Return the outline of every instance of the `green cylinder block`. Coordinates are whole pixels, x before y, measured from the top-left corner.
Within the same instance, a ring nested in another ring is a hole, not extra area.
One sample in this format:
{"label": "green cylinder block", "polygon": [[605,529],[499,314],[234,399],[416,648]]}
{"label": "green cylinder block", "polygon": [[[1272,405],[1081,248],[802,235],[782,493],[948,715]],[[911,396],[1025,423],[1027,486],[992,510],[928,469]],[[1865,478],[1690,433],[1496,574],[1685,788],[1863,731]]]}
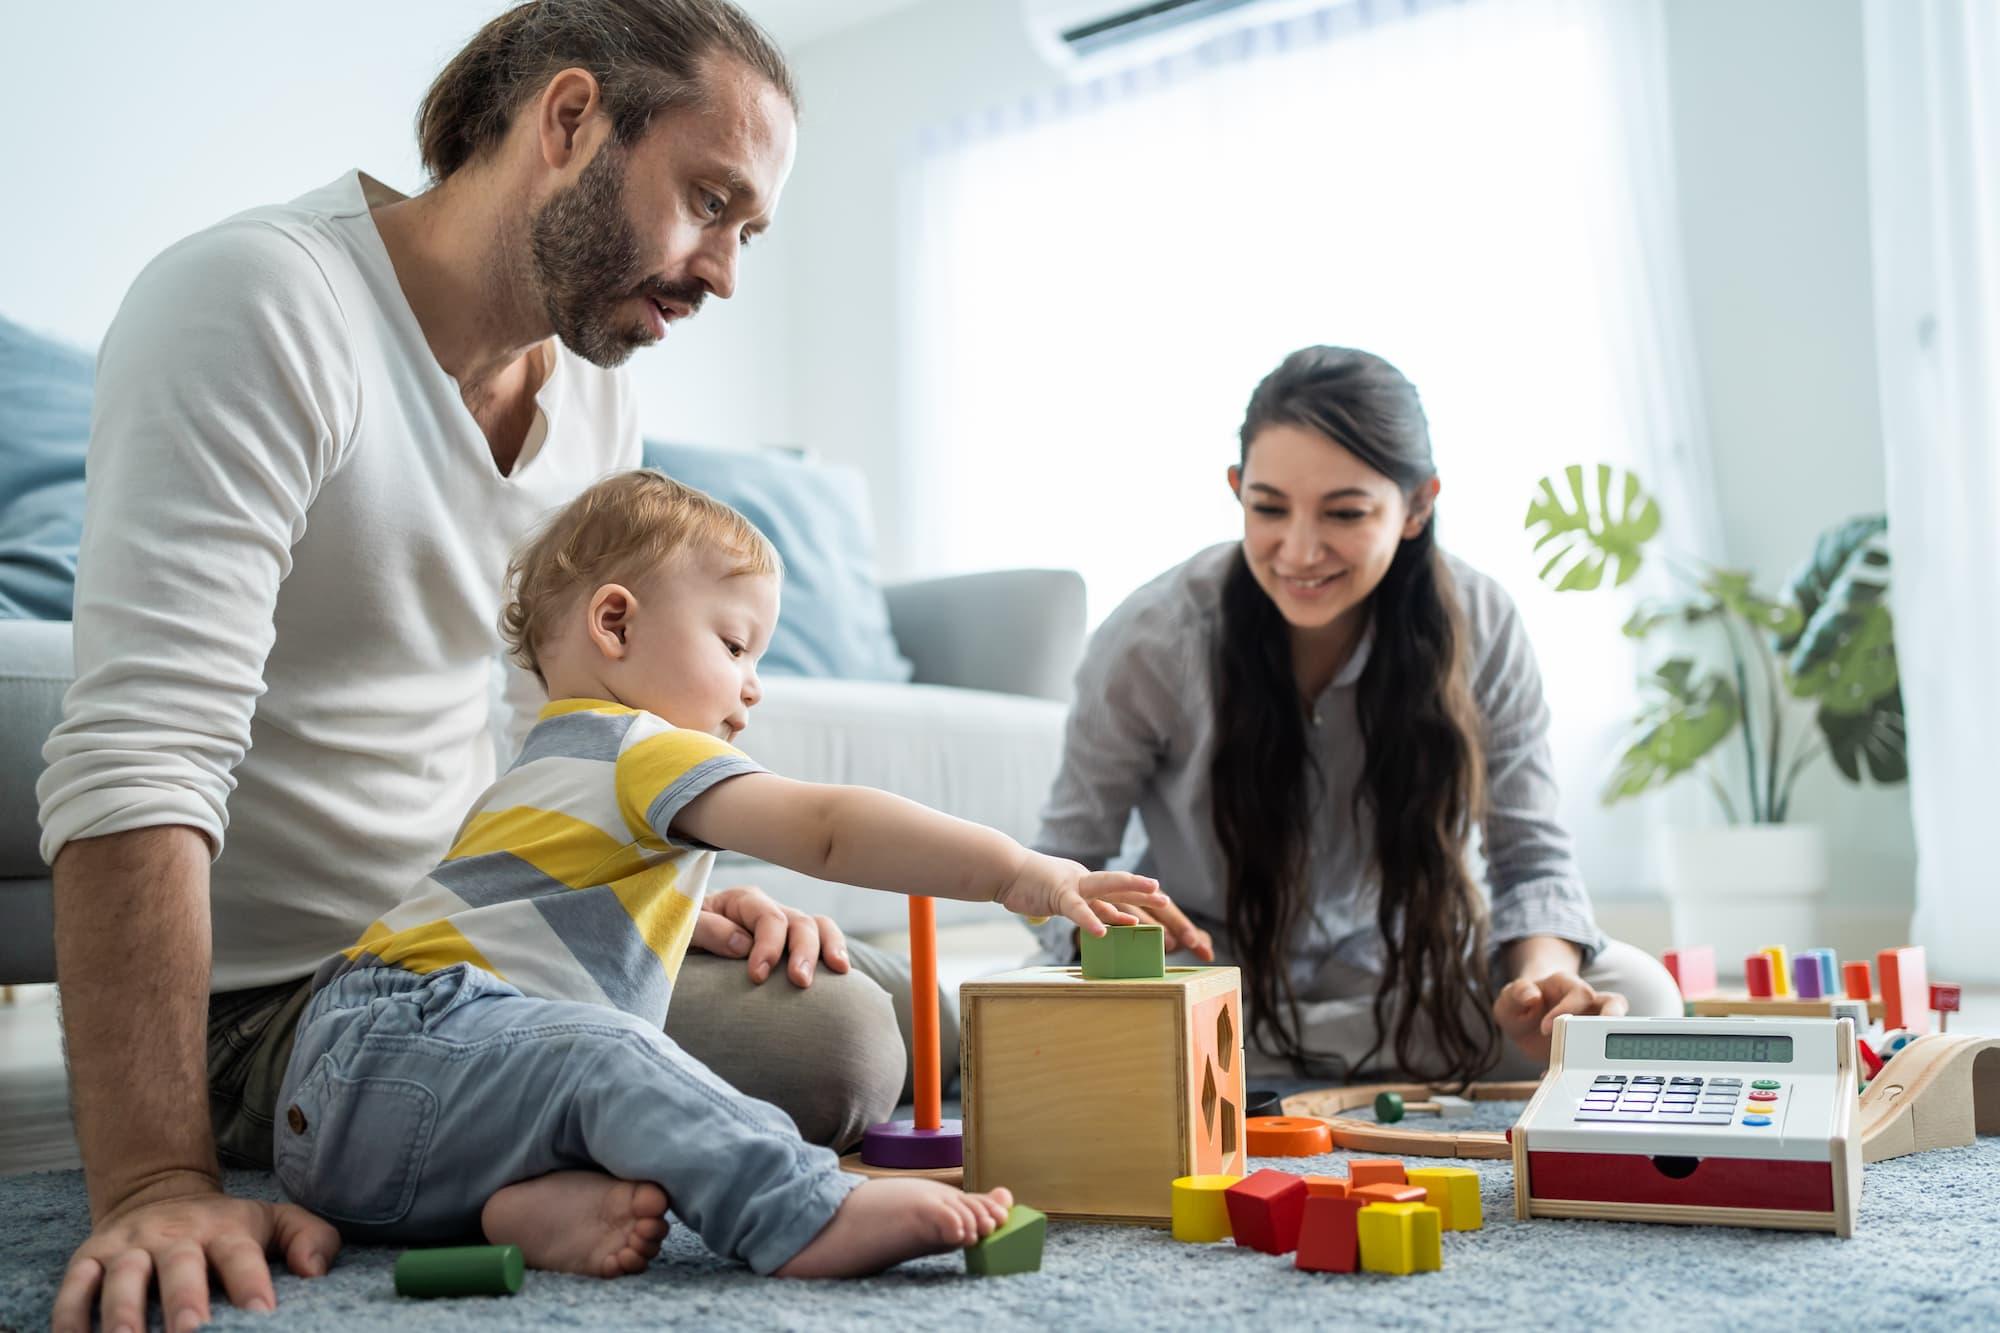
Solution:
{"label": "green cylinder block", "polygon": [[395,1268],[395,1290],[399,1296],[427,1298],[517,1294],[524,1280],[523,1252],[515,1245],[440,1248],[408,1251],[399,1256]]}

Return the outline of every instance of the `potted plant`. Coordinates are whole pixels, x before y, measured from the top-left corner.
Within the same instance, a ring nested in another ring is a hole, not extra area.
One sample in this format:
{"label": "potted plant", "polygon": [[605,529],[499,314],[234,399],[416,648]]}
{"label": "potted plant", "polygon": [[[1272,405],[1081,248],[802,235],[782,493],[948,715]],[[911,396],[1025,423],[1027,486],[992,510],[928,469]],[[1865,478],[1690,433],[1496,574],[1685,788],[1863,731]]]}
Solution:
{"label": "potted plant", "polygon": [[[1891,784],[1907,780],[1904,720],[1888,595],[1891,568],[1884,517],[1864,515],[1829,528],[1778,597],[1760,592],[1750,574],[1663,552],[1661,562],[1685,595],[1640,603],[1623,627],[1625,635],[1642,640],[1671,633],[1676,649],[1641,679],[1647,693],[1631,737],[1601,792],[1605,804],[1632,798],[1692,773],[1706,783],[1726,823],[1673,830],[1666,843],[1666,884],[1678,943],[1713,943],[1725,967],[1765,944],[1804,946],[1817,932],[1817,902],[1827,879],[1822,830],[1789,822],[1800,774],[1824,757],[1849,781]],[[1601,464],[1541,479],[1525,520],[1545,561],[1539,576],[1559,592],[1627,585],[1639,572],[1660,529],[1659,507],[1635,475]],[[1721,653],[1704,658],[1688,650],[1704,639]]]}

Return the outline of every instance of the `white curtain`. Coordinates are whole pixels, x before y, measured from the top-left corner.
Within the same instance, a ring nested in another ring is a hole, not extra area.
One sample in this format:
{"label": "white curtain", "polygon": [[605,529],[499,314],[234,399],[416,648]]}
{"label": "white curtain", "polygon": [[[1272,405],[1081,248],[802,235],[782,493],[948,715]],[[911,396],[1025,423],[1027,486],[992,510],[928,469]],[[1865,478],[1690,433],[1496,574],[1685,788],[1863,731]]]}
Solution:
{"label": "white curtain", "polygon": [[1618,631],[1630,598],[1547,592],[1521,525],[1536,478],[1571,462],[1633,466],[1661,496],[1674,546],[1707,557],[1719,543],[1680,267],[1658,0],[1436,0],[1419,6],[1352,3],[1256,30],[1152,69],[940,130],[916,157],[908,183],[904,439],[918,552],[925,567],[949,570],[1029,563],[1076,567],[1087,578],[1094,620],[1147,579],[1241,528],[1224,476],[1249,391],[1291,349],[1314,342],[1361,346],[1396,362],[1423,394],[1443,481],[1439,534],[1448,548],[1504,581],[1522,607],[1548,680],[1567,817],[1594,887],[1616,893],[1655,889],[1644,830],[1666,812],[1658,800],[1602,811],[1595,796],[1633,711],[1636,656]]}
{"label": "white curtain", "polygon": [[1866,22],[1873,254],[1898,643],[1911,761],[1911,794],[1918,858],[1915,939],[1928,949],[1931,975],[1962,981],[2000,982],[2000,879],[1991,836],[2000,740],[2000,359],[2000,5],[1962,0],[1867,0]]}

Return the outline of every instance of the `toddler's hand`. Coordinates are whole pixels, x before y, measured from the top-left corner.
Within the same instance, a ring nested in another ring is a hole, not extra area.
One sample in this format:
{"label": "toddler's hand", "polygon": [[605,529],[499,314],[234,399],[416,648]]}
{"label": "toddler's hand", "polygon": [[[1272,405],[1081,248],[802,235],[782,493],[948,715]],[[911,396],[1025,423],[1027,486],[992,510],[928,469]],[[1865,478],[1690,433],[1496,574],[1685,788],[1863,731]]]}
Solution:
{"label": "toddler's hand", "polygon": [[[1171,902],[1152,879],[1123,872],[1104,871],[1092,872],[1076,862],[1031,852],[1013,879],[1002,890],[996,900],[1009,910],[1025,917],[1064,917],[1095,936],[1106,934],[1106,924],[1139,924],[1140,918],[1113,905],[1126,904],[1155,909],[1169,907]],[[1093,899],[1101,906],[1092,908]]]}

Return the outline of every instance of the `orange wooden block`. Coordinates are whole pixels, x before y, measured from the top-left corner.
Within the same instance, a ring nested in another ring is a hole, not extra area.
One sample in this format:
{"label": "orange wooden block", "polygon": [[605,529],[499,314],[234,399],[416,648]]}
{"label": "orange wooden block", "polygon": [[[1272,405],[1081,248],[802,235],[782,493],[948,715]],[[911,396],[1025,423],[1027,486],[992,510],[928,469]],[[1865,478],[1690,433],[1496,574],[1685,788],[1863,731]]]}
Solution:
{"label": "orange wooden block", "polygon": [[1345,1198],[1349,1192],[1350,1182],[1344,1178],[1328,1176],[1311,1175],[1303,1177],[1310,1197],[1328,1197]]}
{"label": "orange wooden block", "polygon": [[1920,1036],[1930,1030],[1929,992],[1924,949],[1920,946],[1881,950],[1877,956],[1877,972],[1884,1008],[1884,1030],[1905,1029]]}
{"label": "orange wooden block", "polygon": [[1426,1203],[1427,1191],[1422,1187],[1384,1182],[1375,1184],[1352,1186],[1347,1197],[1367,1203]]}
{"label": "orange wooden block", "polygon": [[1248,1153],[1253,1156],[1311,1156],[1332,1152],[1331,1128],[1322,1120],[1293,1117],[1254,1117],[1244,1121]]}
{"label": "orange wooden block", "polygon": [[1384,1183],[1401,1185],[1406,1183],[1405,1165],[1401,1159],[1353,1159],[1349,1164],[1350,1188]]}

